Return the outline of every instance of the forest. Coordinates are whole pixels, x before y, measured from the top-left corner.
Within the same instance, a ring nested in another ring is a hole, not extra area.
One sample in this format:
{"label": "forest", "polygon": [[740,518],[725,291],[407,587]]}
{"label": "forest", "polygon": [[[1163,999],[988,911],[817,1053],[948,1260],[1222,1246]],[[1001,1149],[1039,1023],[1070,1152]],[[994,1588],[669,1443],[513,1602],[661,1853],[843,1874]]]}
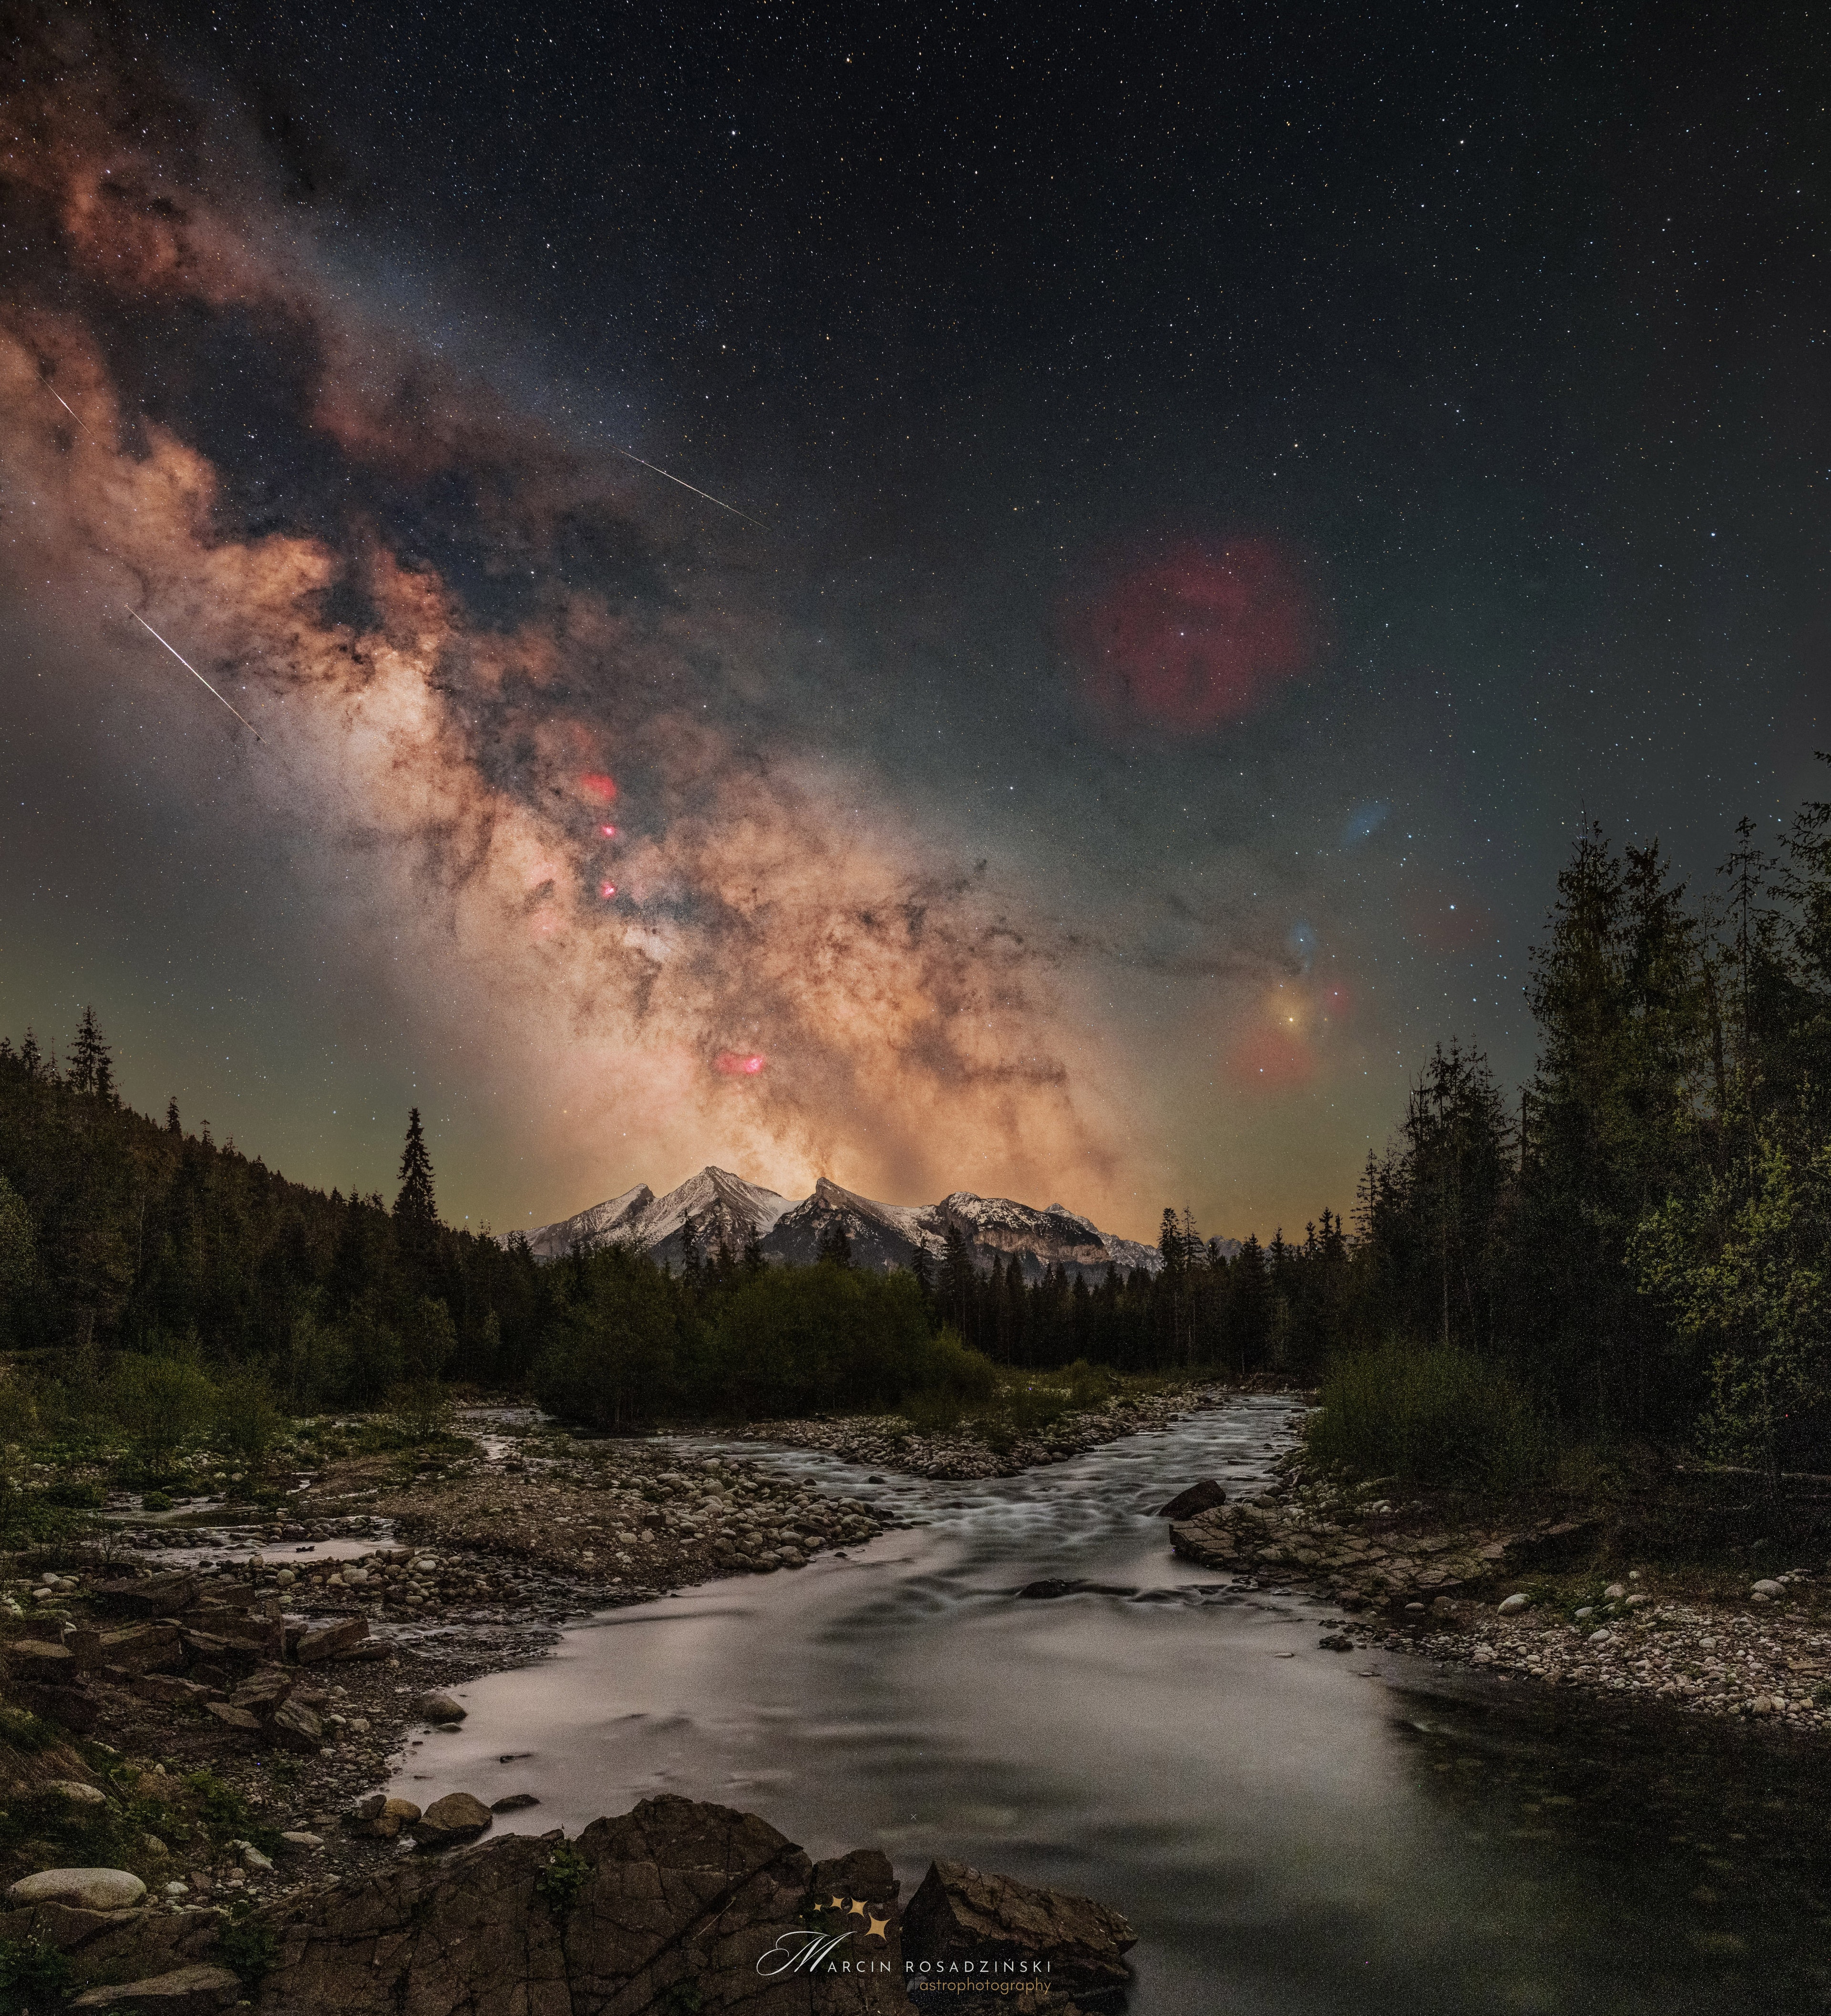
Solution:
{"label": "forest", "polygon": [[908,1274],[856,1269],[842,1237],[810,1267],[768,1268],[756,1248],[689,1252],[672,1269],[618,1248],[539,1262],[524,1241],[445,1224],[419,1114],[409,1114],[391,1200],[297,1185],[168,1108],[162,1121],[126,1107],[96,1015],[87,1011],[64,1054],[0,1038],[0,1340],[27,1377],[131,1409],[175,1378],[293,1413],[369,1407],[453,1384],[532,1392],[574,1416],[623,1429],[663,1420],[971,1401],[1005,1371],[1186,1370],[1330,1387],[1328,1431],[1343,1460],[1376,1461],[1380,1435],[1490,1436],[1529,1467],[1561,1443],[1652,1441],[1766,1469],[1823,1466],[1831,1322],[1831,805],[1811,802],[1765,850],[1745,821],[1714,886],[1696,896],[1675,878],[1658,844],[1617,850],[1597,826],[1583,831],[1558,880],[1528,988],[1538,1055],[1530,1081],[1509,1093],[1480,1051],[1447,1035],[1419,1072],[1387,1148],[1368,1161],[1350,1219],[1325,1208],[1299,1237],[1205,1241],[1186,1209],[1163,1211],[1159,1273],[1027,1278],[1016,1260],[984,1262],[960,1234]]}

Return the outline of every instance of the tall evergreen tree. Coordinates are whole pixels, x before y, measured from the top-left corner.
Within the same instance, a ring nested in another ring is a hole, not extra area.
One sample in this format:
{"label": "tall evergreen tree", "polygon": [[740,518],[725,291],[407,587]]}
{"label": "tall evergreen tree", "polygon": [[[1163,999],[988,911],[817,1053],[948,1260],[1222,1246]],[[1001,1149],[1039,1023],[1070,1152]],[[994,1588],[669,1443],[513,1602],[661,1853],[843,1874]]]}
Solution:
{"label": "tall evergreen tree", "polygon": [[400,1184],[392,1211],[396,1224],[416,1233],[429,1230],[438,1223],[432,1165],[418,1108],[412,1107],[398,1174]]}
{"label": "tall evergreen tree", "polygon": [[106,1102],[113,1103],[115,1094],[110,1047],[103,1039],[92,1005],[85,1007],[66,1075],[66,1082],[76,1092],[92,1093]]}

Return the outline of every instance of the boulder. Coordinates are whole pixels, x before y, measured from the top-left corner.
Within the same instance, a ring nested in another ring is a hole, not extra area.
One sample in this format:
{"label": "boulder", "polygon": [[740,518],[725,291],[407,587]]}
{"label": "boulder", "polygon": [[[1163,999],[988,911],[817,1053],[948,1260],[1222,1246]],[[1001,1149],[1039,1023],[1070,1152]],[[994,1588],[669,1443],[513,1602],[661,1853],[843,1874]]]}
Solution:
{"label": "boulder", "polygon": [[1532,1598],[1524,1593],[1516,1592],[1504,1598],[1497,1606],[1497,1611],[1500,1615],[1510,1616],[1521,1614],[1531,1606]]}
{"label": "boulder", "polygon": [[267,1725],[269,1735],[276,1745],[302,1754],[314,1754],[323,1745],[325,1728],[317,1713],[295,1698],[282,1701]]}
{"label": "boulder", "polygon": [[541,1802],[539,1797],[526,1791],[504,1796],[492,1802],[490,1809],[494,1813],[499,1814],[527,1809],[539,1805]]}
{"label": "boulder", "polygon": [[1203,1479],[1182,1491],[1159,1508],[1155,1516],[1177,1520],[1188,1520],[1227,1502],[1227,1490],[1216,1479]]}
{"label": "boulder", "polygon": [[413,1712],[416,1716],[433,1723],[461,1722],[467,1715],[467,1708],[451,1694],[438,1691],[431,1691],[420,1695],[413,1702]]}
{"label": "boulder", "polygon": [[263,1727],[259,1718],[249,1710],[225,1701],[209,1701],[205,1704],[205,1712],[225,1728],[239,1732],[258,1733]]}
{"label": "boulder", "polygon": [[182,1663],[184,1655],[182,1633],[175,1625],[163,1622],[148,1622],[100,1635],[95,1651],[98,1663],[131,1676],[170,1669]]}
{"label": "boulder", "polygon": [[142,1618],[174,1616],[193,1607],[198,1600],[199,1586],[196,1578],[188,1573],[178,1572],[149,1577],[97,1582],[92,1589],[92,1597],[105,1607]]}
{"label": "boulder", "polygon": [[1019,1600],[1054,1600],[1078,1593],[1084,1586],[1079,1581],[1044,1579],[1026,1584],[1017,1590],[1016,1594]]}
{"label": "boulder", "polygon": [[13,1702],[35,1715],[49,1719],[78,1734],[86,1734],[96,1729],[100,1716],[98,1701],[79,1685],[60,1685],[16,1681],[9,1685],[9,1693]]}
{"label": "boulder", "polygon": [[305,1633],[297,1642],[297,1657],[301,1664],[308,1664],[326,1659],[368,1637],[368,1621],[362,1616],[348,1616]]}
{"label": "boulder", "polygon": [[[434,1857],[410,1857],[335,1887],[301,1892],[261,1912],[280,1942],[259,2000],[262,2016],[396,2016],[398,2011],[502,2011],[518,2016],[571,2016],[573,2011],[696,2010],[708,2016],[741,2011],[758,2016],[908,2016],[895,1912],[848,1913],[844,1927],[811,1886],[814,1868],[804,1852],[755,1815],[666,1796],[644,1802],[628,1815],[595,1822],[569,1844],[559,1834],[508,1835]],[[841,1952],[852,1971],[814,1976],[791,1970],[816,1901],[849,1936]],[[563,1845],[575,1878],[557,1888],[547,1881],[547,1867]],[[776,1975],[766,1971],[771,1955],[784,1960]]]}
{"label": "boulder", "polygon": [[59,1796],[73,1805],[99,1806],[106,1803],[106,1795],[100,1787],[88,1782],[63,1779],[46,1780],[41,1788],[44,1791]]}
{"label": "boulder", "polygon": [[67,2007],[74,2011],[131,2010],[138,2016],[214,2016],[214,2012],[233,2008],[242,1997],[242,1984],[233,1971],[218,1965],[200,1962],[150,1978],[117,1985],[99,1985],[79,1994]]}
{"label": "boulder", "polygon": [[1136,1940],[1123,1916],[1088,1899],[983,1873],[956,1861],[935,1861],[903,1913],[902,1930],[907,1985],[919,1996],[925,1975],[940,1987],[952,1978],[946,1971],[950,1964],[972,1960],[1024,1964],[1048,1985],[1051,2000],[1058,1993],[1085,2011],[1120,2009],[1132,1975],[1123,1957]]}
{"label": "boulder", "polygon": [[128,1871],[105,1868],[61,1868],[38,1872],[14,1881],[7,1892],[8,1900],[16,1905],[59,1903],[93,1911],[112,1911],[137,1906],[146,1895],[146,1885],[140,1878]]}
{"label": "boulder", "polygon": [[60,1643],[32,1640],[19,1640],[5,1647],[6,1671],[12,1676],[38,1683],[66,1684],[78,1673],[76,1655]]}
{"label": "boulder", "polygon": [[492,1809],[468,1793],[453,1792],[441,1798],[426,1808],[411,1830],[423,1849],[439,1849],[473,1839],[493,1825]]}
{"label": "boulder", "polygon": [[421,1809],[413,1802],[377,1793],[365,1798],[344,1815],[344,1824],[348,1830],[376,1838],[389,1839],[398,1838],[403,1828],[411,1827],[421,1818]]}

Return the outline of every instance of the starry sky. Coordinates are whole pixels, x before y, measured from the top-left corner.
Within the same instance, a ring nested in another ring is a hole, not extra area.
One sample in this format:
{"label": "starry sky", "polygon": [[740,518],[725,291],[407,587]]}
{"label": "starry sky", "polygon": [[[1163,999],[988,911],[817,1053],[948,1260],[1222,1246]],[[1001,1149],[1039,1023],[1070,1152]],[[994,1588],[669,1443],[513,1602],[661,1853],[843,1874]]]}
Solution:
{"label": "starry sky", "polygon": [[389,1190],[407,1106],[424,1110],[447,1216],[507,1229],[714,1161],[793,1195],[820,1174],[896,1202],[966,1189],[1066,1204],[1134,1236],[1186,1201],[1204,1231],[1238,1236],[1343,1208],[1434,1040],[1475,1042],[1512,1085],[1531,1067],[1526,959],[1580,822],[1668,849],[1701,891],[1745,814],[1769,826],[1812,790],[1829,640],[1826,31],[1805,8],[599,6],[227,4],[211,9],[9,8],[0,168],[0,1027],[63,1040],[93,1001],[135,1103],[181,1111],[302,1179]]}

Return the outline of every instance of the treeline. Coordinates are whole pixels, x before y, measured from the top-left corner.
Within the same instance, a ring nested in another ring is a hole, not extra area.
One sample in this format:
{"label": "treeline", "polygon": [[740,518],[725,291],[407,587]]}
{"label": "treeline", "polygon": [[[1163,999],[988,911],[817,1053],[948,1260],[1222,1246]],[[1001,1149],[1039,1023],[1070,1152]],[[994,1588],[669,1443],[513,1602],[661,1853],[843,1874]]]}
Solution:
{"label": "treeline", "polygon": [[[1488,1367],[1490,1400],[1503,1380],[1553,1435],[1605,1445],[1635,1439],[1698,1444],[1720,1460],[1764,1468],[1831,1467],[1831,805],[1811,802],[1766,851],[1744,820],[1714,889],[1693,897],[1655,844],[1617,851],[1595,826],[1581,834],[1562,873],[1527,991],[1538,1031],[1538,1063],[1516,1101],[1507,1098],[1479,1052],[1440,1048],[1418,1080],[1392,1148],[1368,1163],[1346,1273],[1342,1346],[1427,1345]],[[1461,1376],[1440,1367],[1431,1375],[1440,1392]]]}
{"label": "treeline", "polygon": [[280,1401],[297,1409],[369,1406],[400,1384],[440,1379],[524,1384],[552,1315],[551,1287],[525,1244],[452,1229],[439,1221],[419,1114],[411,1115],[395,1201],[293,1183],[200,1129],[186,1132],[174,1103],[161,1124],[121,1103],[109,1049],[88,1010],[63,1064],[27,1033],[20,1046],[0,1038],[0,1339],[56,1376],[92,1384],[117,1352],[261,1369]]}
{"label": "treeline", "polygon": [[200,1129],[187,1133],[174,1103],[160,1125],[121,1104],[111,1057],[92,1011],[87,1011],[67,1059],[0,1038],[0,1344],[85,1413],[112,1417],[156,1468],[176,1425],[221,1413],[228,1438],[259,1433],[267,1411],[427,1405],[427,1389],[452,1383],[529,1391],[576,1418],[629,1429],[673,1413],[731,1416],[895,1406],[914,1395],[957,1405],[989,1396],[993,1368],[946,1326],[931,1292],[911,1276],[863,1274],[838,1250],[814,1267],[766,1269],[758,1250],[699,1255],[673,1272],[621,1248],[538,1262],[523,1238],[454,1230],[438,1218],[431,1159],[417,1110],[409,1114],[394,1196],[327,1193],[290,1182]]}

